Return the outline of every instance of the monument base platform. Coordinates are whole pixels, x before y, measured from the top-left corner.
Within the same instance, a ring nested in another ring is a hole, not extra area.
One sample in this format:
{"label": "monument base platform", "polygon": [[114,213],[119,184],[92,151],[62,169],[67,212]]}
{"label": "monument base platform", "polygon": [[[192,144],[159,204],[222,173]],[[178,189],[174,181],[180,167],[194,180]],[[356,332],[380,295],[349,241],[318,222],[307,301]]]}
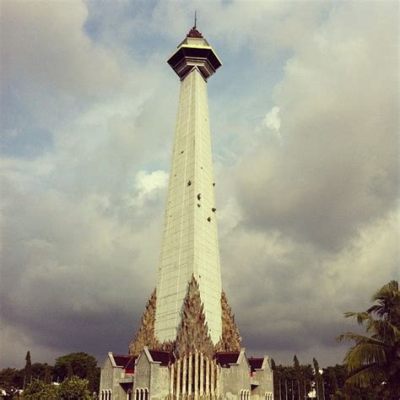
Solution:
{"label": "monument base platform", "polygon": [[155,350],[144,347],[139,356],[127,355],[116,355],[109,353],[101,371],[101,382],[99,400],[166,400],[211,399],[269,400],[273,400],[273,375],[268,356],[257,358],[247,358],[244,348],[237,352],[217,352],[211,357],[199,352],[194,352],[176,359],[172,352]]}

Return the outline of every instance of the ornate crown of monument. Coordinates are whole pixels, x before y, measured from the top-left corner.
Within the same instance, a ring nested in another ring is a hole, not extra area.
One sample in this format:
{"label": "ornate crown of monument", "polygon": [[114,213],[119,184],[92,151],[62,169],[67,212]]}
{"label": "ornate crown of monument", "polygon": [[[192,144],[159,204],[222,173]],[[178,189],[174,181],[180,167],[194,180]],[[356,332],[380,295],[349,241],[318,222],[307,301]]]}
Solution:
{"label": "ornate crown of monument", "polygon": [[218,57],[212,48],[197,29],[196,27],[193,27],[178,47],[178,50],[172,55],[168,61],[168,63],[174,70],[182,80],[193,67],[197,67],[205,79],[209,78],[222,64]]}

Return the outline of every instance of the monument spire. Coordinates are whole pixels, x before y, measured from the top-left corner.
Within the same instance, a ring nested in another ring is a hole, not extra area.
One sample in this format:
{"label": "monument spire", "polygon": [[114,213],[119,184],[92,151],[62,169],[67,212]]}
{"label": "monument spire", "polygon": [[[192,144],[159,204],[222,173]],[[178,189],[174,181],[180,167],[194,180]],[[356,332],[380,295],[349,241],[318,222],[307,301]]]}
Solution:
{"label": "monument spire", "polygon": [[222,331],[221,312],[221,278],[214,190],[215,183],[213,174],[207,93],[207,81],[222,64],[213,49],[197,29],[197,14],[195,13],[195,24],[168,62],[180,79],[181,83],[172,160],[160,261],[157,279],[157,301],[155,321],[155,337],[160,342],[175,341],[182,318],[183,306],[189,283],[194,278],[198,285],[201,301],[204,307],[205,320],[211,340],[215,344],[220,340]]}
{"label": "monument spire", "polygon": [[109,353],[102,369],[99,392],[101,399],[125,400],[132,397],[138,400],[148,399],[195,400],[207,399],[212,400],[226,399],[241,400],[251,398],[273,400],[273,376],[267,355],[261,358],[247,358],[232,310],[222,289],[218,241],[211,144],[207,95],[207,81],[221,65],[219,58],[203,36],[197,29],[197,13],[195,23],[168,62],[180,79],[180,95],[179,99],[160,260],[157,275],[157,285],[148,302],[136,334],[129,346],[129,355],[120,355]]}
{"label": "monument spire", "polygon": [[99,392],[102,399],[125,400],[132,397],[138,400],[148,399],[197,400],[202,399],[217,400],[221,399],[242,400],[251,398],[255,400],[273,400],[273,376],[268,357],[247,358],[233,314],[221,285],[221,272],[219,256],[215,198],[207,94],[207,81],[221,65],[221,61],[201,33],[197,29],[197,14],[195,14],[194,25],[168,62],[180,79],[180,92],[166,208],[160,260],[157,272],[157,286],[148,302],[136,334],[129,346],[129,355],[120,355],[109,353],[102,369]]}

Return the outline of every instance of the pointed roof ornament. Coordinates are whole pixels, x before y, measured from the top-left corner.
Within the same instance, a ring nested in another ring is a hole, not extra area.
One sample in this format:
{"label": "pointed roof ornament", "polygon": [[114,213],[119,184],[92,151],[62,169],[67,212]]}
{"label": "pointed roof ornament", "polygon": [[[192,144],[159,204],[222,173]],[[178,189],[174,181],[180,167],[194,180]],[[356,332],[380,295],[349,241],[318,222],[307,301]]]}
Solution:
{"label": "pointed roof ornament", "polygon": [[187,35],[187,37],[196,38],[203,38],[203,35],[197,29],[197,10],[195,10],[194,19],[194,24],[192,28]]}
{"label": "pointed roof ornament", "polygon": [[212,47],[197,29],[197,12],[195,12],[194,25],[181,43],[177,47],[177,51],[168,59],[168,63],[181,79],[181,80],[195,67],[199,70],[205,80],[207,80],[222,64]]}

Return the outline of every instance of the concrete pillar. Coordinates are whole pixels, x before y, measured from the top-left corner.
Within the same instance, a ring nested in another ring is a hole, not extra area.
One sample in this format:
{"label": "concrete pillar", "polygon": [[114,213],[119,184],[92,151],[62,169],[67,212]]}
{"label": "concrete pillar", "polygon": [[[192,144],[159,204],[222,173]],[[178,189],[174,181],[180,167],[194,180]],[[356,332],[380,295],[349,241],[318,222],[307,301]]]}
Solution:
{"label": "concrete pillar", "polygon": [[200,393],[199,393],[201,397],[203,395],[204,383],[204,357],[202,353],[200,353]]}
{"label": "concrete pillar", "polygon": [[171,398],[173,398],[174,392],[174,364],[171,364],[170,369],[170,392]]}
{"label": "concrete pillar", "polygon": [[210,361],[208,357],[205,359],[206,363],[206,376],[205,383],[206,387],[205,392],[206,395],[209,395],[210,391]]}
{"label": "concrete pillar", "polygon": [[216,395],[217,399],[219,398],[220,394],[220,368],[218,364],[216,362]]}
{"label": "concrete pillar", "polygon": [[192,353],[189,353],[188,368],[188,393],[189,397],[191,396],[192,392],[192,360],[193,356]]}
{"label": "concrete pillar", "polygon": [[194,396],[195,400],[199,399],[198,398],[199,388],[199,354],[196,349],[195,356],[195,364],[194,368],[195,372],[194,377]]}
{"label": "concrete pillar", "polygon": [[181,370],[181,359],[177,360],[177,372],[176,389],[176,398],[179,399],[180,394]]}
{"label": "concrete pillar", "polygon": [[211,383],[210,388],[211,392],[211,396],[214,397],[215,393],[215,360],[212,360],[211,363],[210,367],[211,371],[211,378],[210,376]]}
{"label": "concrete pillar", "polygon": [[187,358],[186,354],[183,358],[182,378],[182,394],[183,398],[185,397],[187,389]]}

